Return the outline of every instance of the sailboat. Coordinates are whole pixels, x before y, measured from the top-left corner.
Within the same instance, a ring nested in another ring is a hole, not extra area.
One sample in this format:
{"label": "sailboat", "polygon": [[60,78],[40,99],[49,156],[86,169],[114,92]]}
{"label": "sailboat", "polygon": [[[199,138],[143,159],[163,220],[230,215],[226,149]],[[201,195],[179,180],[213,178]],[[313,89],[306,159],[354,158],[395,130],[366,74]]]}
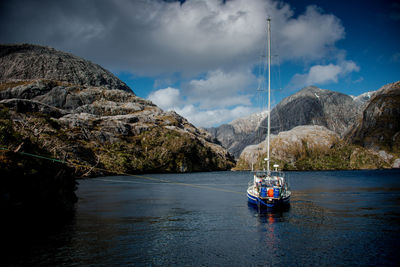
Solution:
{"label": "sailboat", "polygon": [[277,208],[289,204],[291,193],[289,189],[288,182],[283,172],[278,171],[278,165],[274,165],[275,171],[270,171],[270,108],[271,74],[271,19],[267,18],[267,36],[268,72],[268,96],[267,119],[268,126],[267,127],[267,157],[265,158],[267,169],[260,171],[255,171],[247,189],[248,202],[257,205],[258,207],[271,208]]}

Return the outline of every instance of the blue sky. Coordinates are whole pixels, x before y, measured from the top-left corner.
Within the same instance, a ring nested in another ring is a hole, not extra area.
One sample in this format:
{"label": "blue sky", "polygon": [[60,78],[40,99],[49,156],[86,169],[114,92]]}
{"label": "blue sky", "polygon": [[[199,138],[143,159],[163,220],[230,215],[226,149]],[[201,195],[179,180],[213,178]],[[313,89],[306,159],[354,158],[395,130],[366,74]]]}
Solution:
{"label": "blue sky", "polygon": [[273,80],[273,104],[277,103],[283,98],[296,92],[309,84],[355,96],[378,88],[386,84],[400,80],[400,1],[370,1],[288,0],[284,1],[262,0],[233,0],[229,1],[205,0],[172,1],[150,0],[90,0],[86,1],[74,0],[68,1],[46,0],[12,0],[0,2],[0,43],[31,43],[49,46],[77,55],[100,65],[111,71],[128,84],[137,95],[151,100],[165,110],[173,109],[197,126],[207,127],[219,125],[250,114],[259,110],[256,91],[259,80],[258,68],[266,37],[266,17],[270,16],[272,20]]}

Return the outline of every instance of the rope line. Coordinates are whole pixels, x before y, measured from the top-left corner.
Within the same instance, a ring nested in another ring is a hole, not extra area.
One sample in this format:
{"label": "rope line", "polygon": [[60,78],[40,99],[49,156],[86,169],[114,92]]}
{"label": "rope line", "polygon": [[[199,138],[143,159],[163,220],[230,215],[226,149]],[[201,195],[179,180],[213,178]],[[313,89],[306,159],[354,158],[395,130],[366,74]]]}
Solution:
{"label": "rope line", "polygon": [[[47,157],[39,155],[23,152],[13,152],[16,153],[42,159],[49,160],[54,162],[58,162],[63,164],[72,165],[77,167],[90,168],[101,171],[127,176],[135,177],[148,180],[177,185],[186,186],[190,187],[210,190],[217,191],[232,193],[243,195],[245,193],[231,190],[212,187],[204,185],[199,185],[187,183],[179,182],[174,182],[169,180],[147,176],[131,174],[123,172],[116,171],[112,171],[105,169],[86,165],[63,161],[58,159],[52,158]],[[132,183],[132,181],[115,180],[107,179],[103,179],[97,178],[97,180],[109,181],[118,182],[128,182]],[[9,148],[0,147],[0,150],[12,151]]]}

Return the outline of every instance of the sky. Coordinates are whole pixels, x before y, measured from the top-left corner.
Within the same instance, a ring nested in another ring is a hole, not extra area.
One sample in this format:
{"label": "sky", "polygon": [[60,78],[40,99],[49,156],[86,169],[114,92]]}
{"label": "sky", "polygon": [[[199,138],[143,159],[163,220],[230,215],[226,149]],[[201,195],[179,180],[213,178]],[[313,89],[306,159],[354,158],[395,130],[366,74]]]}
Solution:
{"label": "sky", "polygon": [[271,17],[272,39],[272,106],[284,98],[310,85],[356,96],[365,92],[376,90],[386,84],[400,80],[400,1],[378,0],[287,0],[283,1],[267,0],[188,0],[184,1],[140,0],[1,0],[0,5],[0,43],[30,43],[48,46],[79,56],[98,64],[109,70],[130,86],[137,96],[151,100],[164,110],[174,110],[199,128],[217,126],[260,111],[260,84],[265,85],[262,79],[264,72],[262,67],[265,60],[266,18]]}

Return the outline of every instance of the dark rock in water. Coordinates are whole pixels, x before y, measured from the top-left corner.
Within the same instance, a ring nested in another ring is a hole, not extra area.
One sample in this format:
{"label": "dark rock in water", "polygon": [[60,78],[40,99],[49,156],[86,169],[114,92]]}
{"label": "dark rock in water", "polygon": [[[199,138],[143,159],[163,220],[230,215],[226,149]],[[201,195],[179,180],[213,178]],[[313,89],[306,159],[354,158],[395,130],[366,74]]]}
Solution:
{"label": "dark rock in water", "polygon": [[110,72],[98,65],[68,53],[58,51],[52,48],[42,46],[27,44],[19,45],[0,45],[0,82],[43,79],[65,82],[77,85],[102,86],[111,89],[118,89],[131,92],[129,87]]}
{"label": "dark rock in water", "polygon": [[384,86],[374,93],[362,113],[362,116],[358,124],[353,127],[346,137],[349,142],[360,145],[367,148],[371,148],[376,150],[383,149],[390,152],[400,153],[400,82],[395,82]]}

